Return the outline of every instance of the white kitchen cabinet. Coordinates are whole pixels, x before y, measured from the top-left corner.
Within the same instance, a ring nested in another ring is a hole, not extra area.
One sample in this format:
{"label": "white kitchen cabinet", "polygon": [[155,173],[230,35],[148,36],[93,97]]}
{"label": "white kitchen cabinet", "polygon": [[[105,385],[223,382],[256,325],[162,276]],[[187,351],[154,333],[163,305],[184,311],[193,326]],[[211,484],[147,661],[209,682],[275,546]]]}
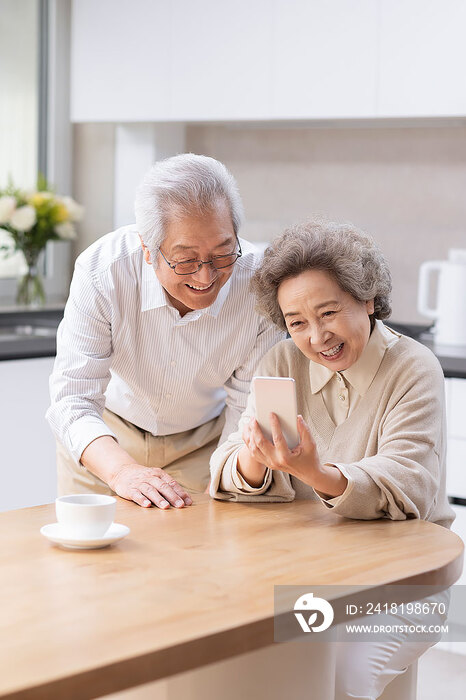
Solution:
{"label": "white kitchen cabinet", "polygon": [[54,357],[30,359],[0,362],[0,410],[1,468],[0,511],[52,502],[56,496],[56,478],[55,441],[44,416],[49,404],[48,380],[53,367]]}
{"label": "white kitchen cabinet", "polygon": [[165,3],[145,0],[80,0],[72,5],[71,80],[71,117],[74,122],[126,122],[296,119],[334,117],[374,117],[376,104],[377,0],[333,0],[330,4],[317,0],[237,0],[234,5],[216,0],[174,0]]}
{"label": "white kitchen cabinet", "polygon": [[464,116],[466,112],[465,70],[466,66],[466,2],[462,0],[380,0],[380,15],[378,115],[382,117],[419,117]]}
{"label": "white kitchen cabinet", "polygon": [[273,5],[267,0],[237,0],[234,5],[213,0],[155,2],[148,0],[81,0],[73,3],[72,20],[71,87],[71,119],[76,122],[112,121],[116,122],[182,121],[268,118],[270,114],[272,52],[273,44],[272,29]]}
{"label": "white kitchen cabinet", "polygon": [[77,0],[72,4],[71,79],[71,117],[73,122],[141,122],[300,119],[457,116],[466,114],[466,91],[462,89],[466,64],[466,2],[462,0],[251,0],[237,0],[234,4],[215,0],[172,0],[168,2],[148,0]]}
{"label": "white kitchen cabinet", "polygon": [[450,408],[449,427],[449,435],[454,438],[458,438],[466,440],[466,380],[457,378],[448,379],[449,389]]}
{"label": "white kitchen cabinet", "polygon": [[454,378],[445,379],[446,392],[447,420],[447,495],[466,499],[466,379]]}
{"label": "white kitchen cabinet", "polygon": [[71,120],[77,122],[115,122],[162,121],[171,119],[171,97],[173,85],[171,70],[172,53],[174,44],[171,16],[172,1],[139,0],[79,0],[72,3],[71,28]]}
{"label": "white kitchen cabinet", "polygon": [[460,498],[466,498],[466,441],[449,437],[448,441],[447,464],[447,495]]}
{"label": "white kitchen cabinet", "polygon": [[275,0],[274,19],[275,23],[273,69],[273,118],[281,119],[365,117],[374,117],[376,112],[377,50],[377,0],[335,0],[331,2],[294,0]]}
{"label": "white kitchen cabinet", "polygon": [[451,408],[451,379],[446,378],[444,381],[445,389],[445,395],[446,411],[447,421],[448,427],[450,422]]}
{"label": "white kitchen cabinet", "polygon": [[172,119],[180,121],[266,119],[270,117],[273,74],[273,62],[274,38],[272,33],[274,4],[268,0],[237,0],[232,4],[211,0],[198,0],[191,2],[176,0],[172,4],[173,39],[171,68],[172,92]]}

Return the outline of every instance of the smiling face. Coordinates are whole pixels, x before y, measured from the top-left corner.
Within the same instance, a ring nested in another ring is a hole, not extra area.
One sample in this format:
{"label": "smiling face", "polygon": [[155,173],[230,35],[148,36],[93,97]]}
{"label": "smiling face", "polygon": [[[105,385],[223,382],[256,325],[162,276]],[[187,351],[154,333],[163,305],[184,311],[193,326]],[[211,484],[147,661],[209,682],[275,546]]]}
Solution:
{"label": "smiling face", "polygon": [[[225,203],[220,201],[216,209],[202,215],[196,214],[172,220],[166,227],[166,235],[161,246],[165,258],[172,264],[193,259],[207,261],[218,255],[224,255],[236,251],[238,246],[229,210]],[[159,281],[164,288],[172,304],[182,316],[192,310],[205,308],[213,304],[222,286],[228,281],[234,270],[234,265],[217,271],[212,265],[203,265],[197,273],[179,276],[169,267],[159,251],[155,273]],[[151,264],[150,253],[143,244],[145,261]]]}
{"label": "smiling face", "polygon": [[371,328],[369,314],[374,313],[374,301],[361,302],[343,290],[332,276],[324,270],[308,270],[295,277],[284,280],[279,286],[278,301],[287,325],[288,330],[294,342],[304,355],[313,361],[323,365],[334,371],[343,371],[355,363],[361,355],[369,339]]}

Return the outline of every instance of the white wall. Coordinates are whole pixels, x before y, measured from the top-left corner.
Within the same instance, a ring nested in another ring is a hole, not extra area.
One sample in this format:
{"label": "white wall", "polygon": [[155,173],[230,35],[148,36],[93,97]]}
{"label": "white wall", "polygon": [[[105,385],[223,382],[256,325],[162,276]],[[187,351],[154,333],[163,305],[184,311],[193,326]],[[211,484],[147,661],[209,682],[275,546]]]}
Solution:
{"label": "white wall", "polygon": [[[400,321],[430,322],[417,314],[416,308],[417,276],[420,263],[425,260],[445,258],[449,247],[466,247],[466,127],[332,128],[260,128],[211,125],[207,126],[188,126],[186,133],[186,150],[213,156],[226,163],[238,180],[246,211],[246,222],[241,233],[252,240],[269,240],[289,224],[315,214],[322,214],[338,220],[350,221],[374,235],[388,258],[393,276],[393,319]],[[75,125],[75,195],[87,206],[79,243],[80,250],[113,227],[113,125]]]}

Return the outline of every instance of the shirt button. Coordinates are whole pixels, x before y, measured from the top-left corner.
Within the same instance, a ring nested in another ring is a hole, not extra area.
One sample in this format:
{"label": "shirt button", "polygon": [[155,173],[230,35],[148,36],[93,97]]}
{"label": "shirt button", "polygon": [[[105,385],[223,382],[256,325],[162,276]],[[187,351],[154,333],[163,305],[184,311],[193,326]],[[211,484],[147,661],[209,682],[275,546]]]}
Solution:
{"label": "shirt button", "polygon": [[170,365],[173,367],[177,366],[176,365],[176,361],[171,361]]}
{"label": "shirt button", "polygon": [[337,374],[337,378],[340,383],[342,381],[342,377],[341,376]]}
{"label": "shirt button", "polygon": [[343,401],[345,400],[345,396],[341,394],[338,396],[339,399]]}
{"label": "shirt button", "polygon": [[169,399],[173,396],[169,393],[167,393],[165,396],[166,399]]}

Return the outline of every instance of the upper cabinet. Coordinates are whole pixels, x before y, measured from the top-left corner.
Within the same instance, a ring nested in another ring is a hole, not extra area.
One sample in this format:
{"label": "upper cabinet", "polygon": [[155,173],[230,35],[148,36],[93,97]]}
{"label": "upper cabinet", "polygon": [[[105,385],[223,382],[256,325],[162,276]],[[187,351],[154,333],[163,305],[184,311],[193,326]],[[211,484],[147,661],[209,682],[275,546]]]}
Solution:
{"label": "upper cabinet", "polygon": [[423,117],[466,116],[466,0],[380,0],[380,19],[378,99],[377,115],[383,117]]}
{"label": "upper cabinet", "polygon": [[122,122],[184,121],[239,119],[268,119],[271,111],[272,61],[273,41],[271,3],[267,0],[237,0],[233,3],[213,0],[74,0],[72,12],[71,90],[71,119],[77,122],[101,121]]}
{"label": "upper cabinet", "polygon": [[377,0],[310,0],[276,0],[268,6],[273,7],[274,32],[273,51],[272,109],[271,117],[278,119],[334,118],[374,117],[376,106]]}
{"label": "upper cabinet", "polygon": [[236,0],[232,2],[224,2],[217,0],[174,0],[171,4],[172,8],[171,109],[172,118],[184,121],[239,119],[266,119],[270,116],[273,54],[273,26],[270,0]]}
{"label": "upper cabinet", "polygon": [[172,41],[171,1],[146,0],[74,0],[72,5],[71,26],[71,120],[77,122],[123,122],[165,120],[171,120],[171,97],[172,93],[171,66],[173,48]]}
{"label": "upper cabinet", "polygon": [[71,117],[73,121],[151,122],[156,121],[217,121],[455,116],[466,115],[466,91],[463,86],[466,63],[466,0],[257,0],[195,0],[74,0],[72,15]]}

